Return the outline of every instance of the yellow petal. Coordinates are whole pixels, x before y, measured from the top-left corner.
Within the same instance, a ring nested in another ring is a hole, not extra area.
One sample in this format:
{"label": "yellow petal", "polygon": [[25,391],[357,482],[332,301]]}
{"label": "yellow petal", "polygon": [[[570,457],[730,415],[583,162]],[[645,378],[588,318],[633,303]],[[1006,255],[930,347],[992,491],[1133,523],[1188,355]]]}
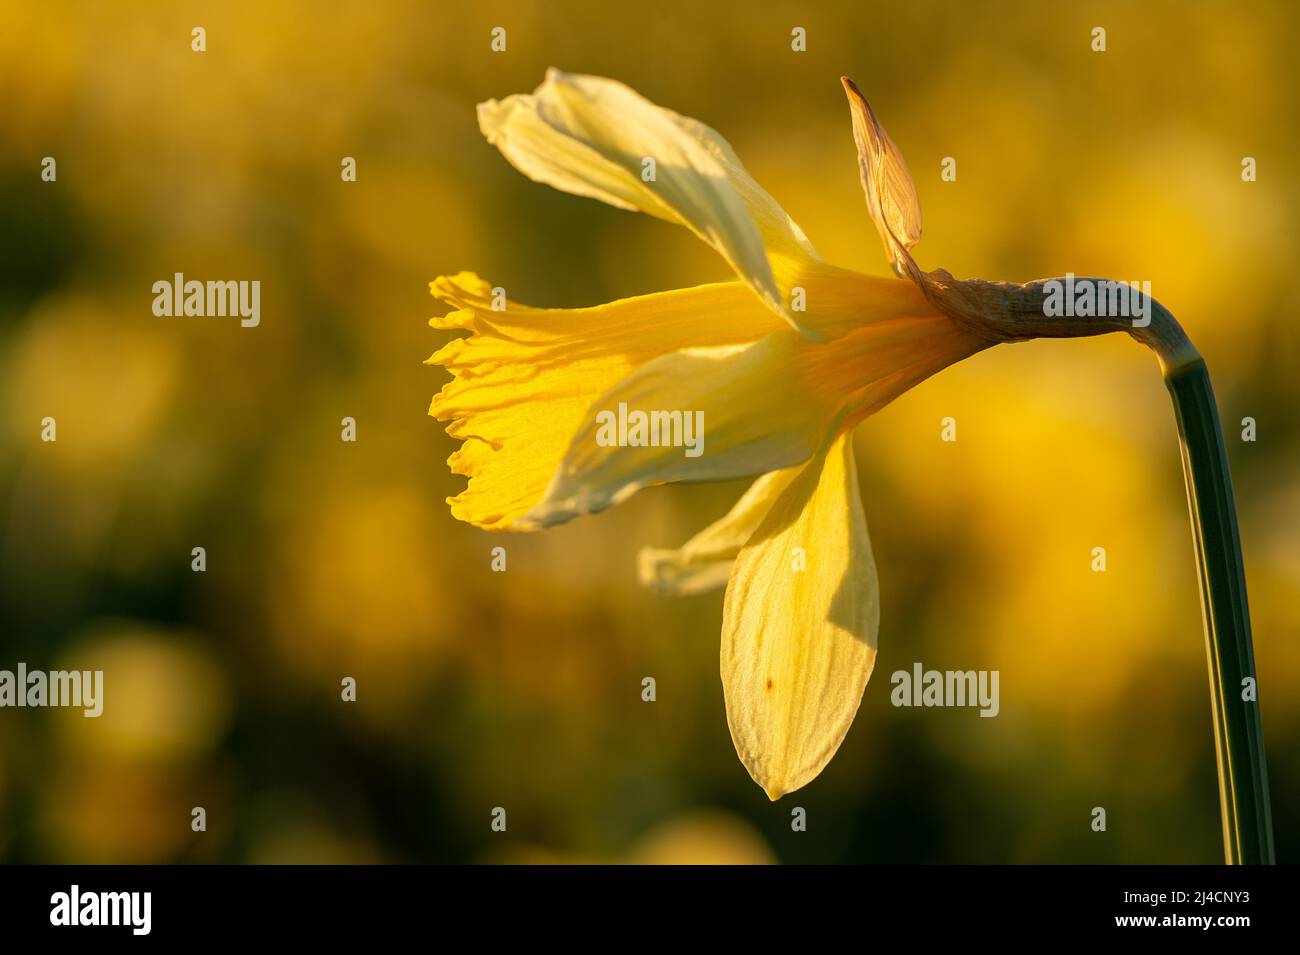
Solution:
{"label": "yellow petal", "polygon": [[904,318],[934,317],[941,314],[914,281],[868,275],[829,264],[821,260],[790,258],[775,259],[778,284],[785,289],[801,288],[806,311],[800,314],[804,325],[816,330],[822,340],[834,339],[858,330],[866,325]]}
{"label": "yellow petal", "polygon": [[866,99],[851,79],[842,76],[842,83],[849,101],[859,161],[860,176],[870,214],[879,231],[894,270],[900,277],[913,278],[918,270],[908,250],[921,238],[921,212],[916,189],[901,153],[880,124]]}
{"label": "yellow petal", "polygon": [[576,431],[584,424],[591,401],[650,359],[690,345],[729,345],[753,341],[785,326],[761,305],[743,283],[733,282],[632,298],[589,309],[538,309],[505,300],[503,310],[495,311],[491,286],[472,274],[463,273],[431,282],[432,294],[456,310],[429,323],[437,328],[471,330],[472,336],[451,341],[428,361],[446,367],[455,376],[433,400],[429,414],[449,422],[448,433],[465,441],[449,460],[453,472],[471,477],[467,489],[449,501],[455,517],[489,529],[516,529],[516,521],[540,500]]}
{"label": "yellow petal", "polygon": [[874,664],[879,616],[878,583],[859,492],[850,432],[845,433],[804,469],[784,491],[736,560],[725,597],[720,662],[729,727],[738,755],[752,777],[773,800],[810,782],[832,758],[850,727]]}
{"label": "yellow petal", "polygon": [[[726,480],[791,467],[807,460],[839,429],[855,423],[942,368],[985,347],[985,343],[940,314],[875,321],[826,344],[815,344],[784,328],[753,344],[684,350],[649,361],[593,402],[543,498],[520,522],[548,526],[616,505],[643,487],[664,483]],[[665,441],[649,444],[611,443],[603,433],[602,414],[622,415],[625,408],[629,421],[634,412],[674,411],[695,417],[703,439],[698,454],[692,456],[682,444]]]}
{"label": "yellow petal", "polygon": [[744,168],[727,142],[708,126],[655,105],[625,85],[605,78],[551,71],[532,95],[518,94],[478,105],[480,129],[514,166],[531,179],[577,195],[595,198],[620,208],[638,210],[687,227],[716,250],[775,313],[814,339],[821,337],[795,314],[778,286],[769,257],[810,258],[816,254],[800,229]]}
{"label": "yellow petal", "polygon": [[795,467],[767,473],[757,479],[726,515],[697,534],[679,549],[644,548],[639,555],[639,577],[642,585],[666,593],[682,595],[701,593],[725,585],[734,559],[752,535],[780,495],[797,476],[802,468]]}

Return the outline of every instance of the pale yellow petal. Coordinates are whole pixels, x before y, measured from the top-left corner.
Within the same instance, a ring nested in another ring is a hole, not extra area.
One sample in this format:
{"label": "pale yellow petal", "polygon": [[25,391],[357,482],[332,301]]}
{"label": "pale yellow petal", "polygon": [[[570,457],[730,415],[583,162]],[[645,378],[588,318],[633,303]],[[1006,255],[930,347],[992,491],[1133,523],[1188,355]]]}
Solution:
{"label": "pale yellow petal", "polygon": [[709,127],[656,105],[623,84],[605,78],[550,71],[537,91],[479,105],[480,130],[516,168],[532,179],[570,193],[595,198],[620,208],[638,210],[685,226],[715,249],[773,312],[814,339],[820,335],[804,325],[777,284],[769,256],[804,258],[816,256],[802,231],[746,171],[724,139]]}
{"label": "pale yellow petal", "polygon": [[738,755],[753,778],[773,800],[808,783],[827,765],[849,730],[874,665],[879,617],[878,584],[859,491],[850,433],[846,431],[801,472],[785,490],[736,559],[725,598],[720,663],[729,727]]}
{"label": "pale yellow petal", "polygon": [[823,340],[835,339],[866,326],[896,319],[933,317],[941,314],[914,281],[869,275],[835,266],[821,260],[782,258],[775,260],[778,284],[784,289],[800,289],[805,312],[799,313],[805,326],[815,329]]}
{"label": "pale yellow petal", "polygon": [[752,341],[786,327],[757,301],[745,284],[734,282],[632,298],[589,309],[538,309],[508,301],[494,303],[492,288],[475,275],[463,273],[431,282],[432,293],[455,310],[430,322],[435,328],[471,330],[472,335],[449,342],[428,361],[446,367],[455,376],[433,400],[429,413],[449,423],[447,433],[464,441],[448,461],[455,473],[470,476],[469,487],[449,501],[455,517],[489,529],[517,529],[516,521],[541,499],[573,436],[583,424],[592,401],[652,358],[692,345],[726,346]]}
{"label": "pale yellow petal", "polygon": [[644,548],[639,555],[639,577],[642,585],[666,593],[685,595],[700,593],[725,585],[729,576],[733,560],[752,535],[782,492],[797,476],[801,468],[795,467],[767,473],[757,479],[727,514],[694,536],[682,547],[675,549]]}

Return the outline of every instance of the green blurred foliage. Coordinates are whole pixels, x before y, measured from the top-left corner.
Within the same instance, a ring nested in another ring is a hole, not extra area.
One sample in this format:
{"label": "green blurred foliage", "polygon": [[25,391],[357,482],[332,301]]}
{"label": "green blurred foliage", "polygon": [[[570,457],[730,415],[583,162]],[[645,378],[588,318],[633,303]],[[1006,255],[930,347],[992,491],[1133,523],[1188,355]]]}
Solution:
{"label": "green blurred foliage", "polygon": [[[881,654],[858,719],[840,753],[814,784],[774,805],[749,781],[729,742],[716,667],[721,595],[669,600],[637,589],[637,549],[677,544],[729,507],[742,485],[656,489],[611,512],[538,536],[489,535],[452,521],[443,502],[462,483],[443,465],[454,444],[424,412],[445,374],[421,363],[445,337],[426,328],[433,276],[471,268],[529,304],[577,306],[728,277],[725,265],[684,230],[539,187],[518,174],[477,134],[474,103],[534,88],[548,66],[613,76],[720,131],[831,261],[880,274],[887,267],[860,193],[840,74],[852,74],[909,160],[926,215],[919,262],[964,276],[1021,280],[1067,271],[1149,281],[1205,353],[1218,388],[1239,500],[1281,859],[1300,857],[1300,557],[1295,268],[1298,260],[1296,5],[1278,2],[709,4],[306,2],[94,4],[0,2],[0,83],[0,667],[102,666],[109,695],[101,722],[63,711],[0,711],[0,859],[12,861],[696,861],[1217,862],[1222,852],[1198,598],[1172,418],[1153,360],[1125,339],[1047,342],[994,349],[938,376],[864,424],[857,455],[882,583]],[[919,661],[936,668],[1001,670],[1001,716],[891,707],[889,674]],[[151,284],[178,271],[197,278],[261,280],[262,323],[153,317]],[[1236,440],[1244,415],[1258,419],[1258,442]],[[490,573],[490,549],[507,546],[509,571]],[[491,807],[508,808],[508,833],[489,831]],[[208,832],[190,832],[190,807],[207,807]],[[944,415],[958,418],[958,442],[938,441]],[[341,677],[358,679],[357,703],[339,702]],[[343,415],[357,418],[357,444],[338,440]],[[490,52],[489,30],[507,27],[508,52]],[[1108,808],[1108,832],[1090,831],[1091,807]],[[1259,182],[1240,181],[1244,155],[1258,158]],[[1107,573],[1090,571],[1091,547],[1107,547]],[[58,443],[39,441],[44,416],[58,419]],[[808,832],[789,831],[794,805],[808,809]],[[643,676],[657,677],[658,702],[640,702]],[[358,182],[340,181],[341,157],[357,158]],[[808,29],[808,52],[790,52],[794,25]],[[43,156],[58,159],[57,183],[39,180]],[[207,29],[207,53],[190,51],[191,27]],[[207,573],[189,571],[195,545],[207,547]],[[957,182],[939,181],[943,156],[957,158]],[[1109,31],[1105,54],[1088,45],[1096,25]]]}

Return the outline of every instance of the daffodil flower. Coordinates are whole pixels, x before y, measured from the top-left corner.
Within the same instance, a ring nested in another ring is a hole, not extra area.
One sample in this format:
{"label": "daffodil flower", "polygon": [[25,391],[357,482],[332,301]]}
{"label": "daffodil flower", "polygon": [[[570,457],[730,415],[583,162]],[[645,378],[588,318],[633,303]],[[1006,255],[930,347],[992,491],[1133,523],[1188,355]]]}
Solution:
{"label": "daffodil flower", "polygon": [[[720,664],[728,721],[737,754],[771,800],[808,784],[831,760],[852,723],[875,661],[879,618],[878,580],[857,482],[852,437],[854,426],[907,390],[948,366],[999,342],[1127,331],[1156,350],[1168,374],[1200,361],[1175,321],[1153,300],[1150,322],[1140,325],[1113,316],[1054,318],[1044,308],[1046,283],[1015,284],[955,279],[945,271],[922,272],[910,251],[922,234],[918,196],[904,161],[854,83],[844,78],[865,201],[896,278],[875,277],[834,266],[820,257],[798,225],[749,174],[721,135],[703,124],[661,107],[614,80],[551,70],[535,92],[478,105],[479,128],[512,165],[538,183],[685,226],[720,255],[737,275],[730,281],[630,298],[591,308],[549,309],[524,306],[469,272],[435,279],[430,289],[454,310],[430,322],[436,329],[469,330],[428,359],[453,373],[429,409],[462,444],[448,463],[470,481],[449,503],[454,516],[488,530],[538,530],[611,507],[648,485],[755,477],[732,511],[677,549],[641,552],[641,581],[666,593],[695,593],[725,584]],[[702,455],[688,456],[672,442],[602,442],[601,413],[620,408],[701,413],[707,436]]]}

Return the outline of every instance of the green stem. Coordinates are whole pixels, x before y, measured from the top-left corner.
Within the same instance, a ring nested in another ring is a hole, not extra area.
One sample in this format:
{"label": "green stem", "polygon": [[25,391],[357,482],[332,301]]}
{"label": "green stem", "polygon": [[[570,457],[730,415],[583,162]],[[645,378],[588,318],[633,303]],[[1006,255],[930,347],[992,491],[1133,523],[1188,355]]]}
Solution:
{"label": "green stem", "polygon": [[1214,750],[1218,759],[1219,809],[1223,818],[1223,853],[1228,864],[1273,863],[1273,821],[1269,807],[1269,774],[1264,762],[1264,739],[1256,690],[1255,651],[1251,646],[1251,612],[1245,602],[1245,574],[1223,436],[1205,362],[1168,309],[1144,292],[1145,321],[1135,321],[1131,312],[1088,308],[1089,314],[1062,314],[1061,290],[1092,291],[1095,303],[1113,300],[1117,283],[1073,275],[1024,283],[963,281],[939,269],[917,278],[928,299],[950,318],[994,343],[1041,338],[1073,338],[1124,330],[1156,353],[1174,404],[1192,519],[1192,537],[1201,578],[1201,614],[1205,621],[1205,649],[1210,671],[1210,706],[1214,719]]}
{"label": "green stem", "polygon": [[1166,369],[1165,378],[1176,414],[1201,588],[1226,864],[1272,864],[1275,860],[1266,764],[1244,573],[1235,505],[1222,431],[1209,375],[1203,359],[1199,356]]}
{"label": "green stem", "polygon": [[1044,337],[1069,338],[1124,331],[1156,353],[1173,400],[1178,426],[1201,588],[1226,861],[1230,864],[1275,862],[1266,768],[1244,574],[1234,500],[1220,422],[1206,365],[1172,314],[1146,292],[1138,305],[1150,306],[1143,321],[1134,320],[1132,311],[1096,308],[1083,315],[1062,313],[1062,290],[1091,291],[1094,304],[1114,300],[1118,283],[1073,275],[1021,284],[958,280],[942,269],[915,277],[932,303],[957,323],[995,343]]}

